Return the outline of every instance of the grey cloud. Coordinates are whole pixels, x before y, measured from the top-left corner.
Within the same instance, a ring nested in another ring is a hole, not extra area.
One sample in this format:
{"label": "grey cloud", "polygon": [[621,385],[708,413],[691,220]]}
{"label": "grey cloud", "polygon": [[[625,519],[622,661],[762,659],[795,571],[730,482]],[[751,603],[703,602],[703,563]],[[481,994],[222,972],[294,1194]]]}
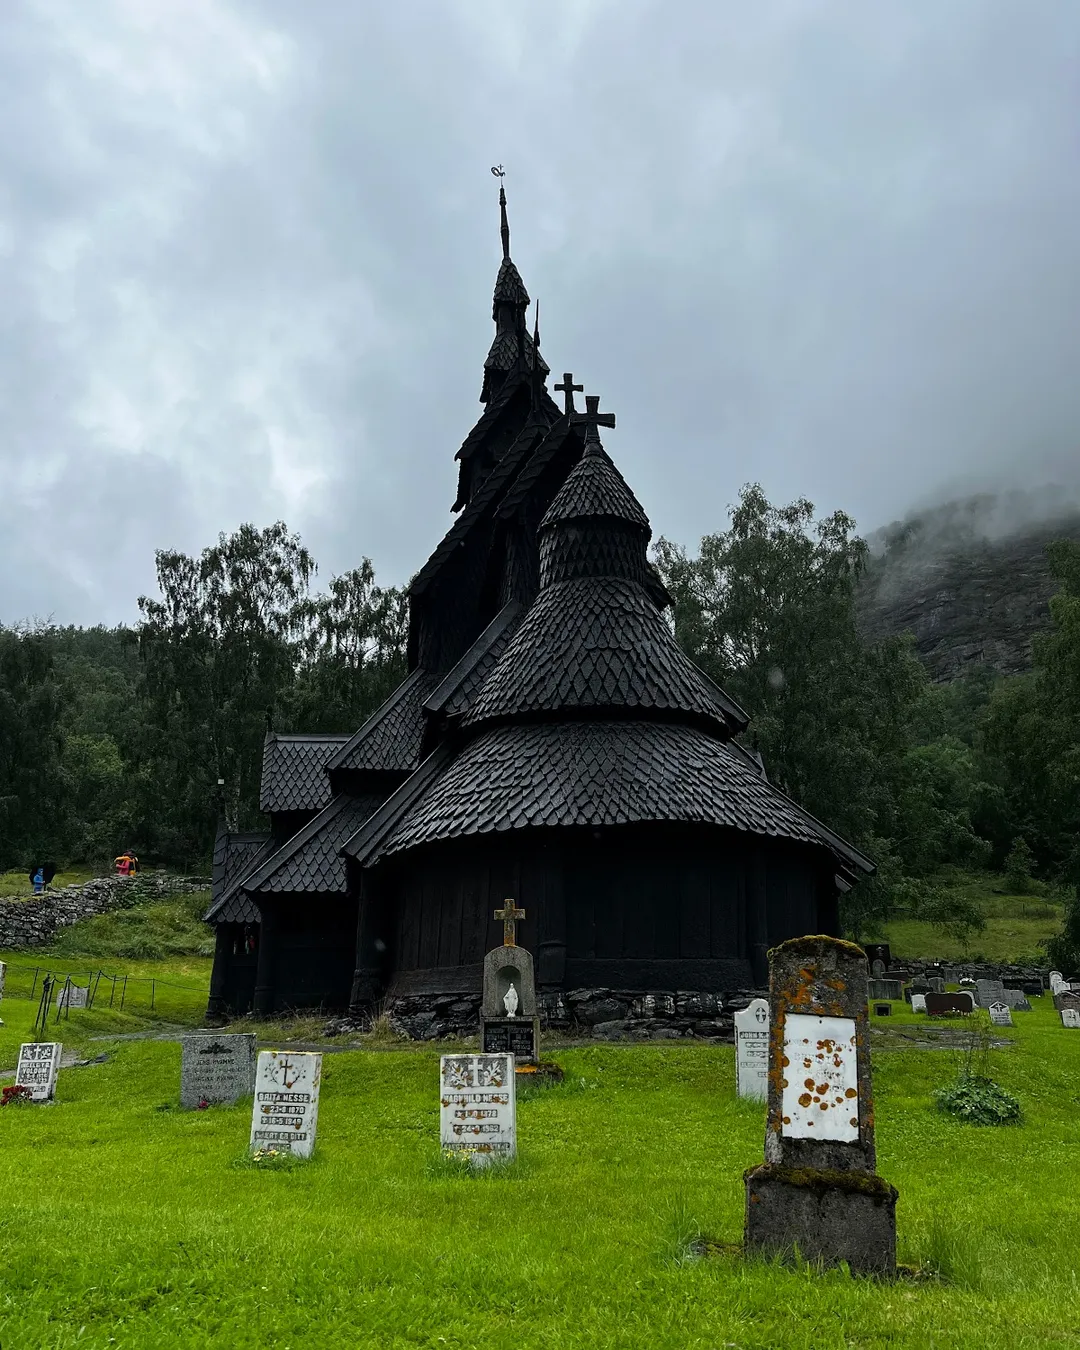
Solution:
{"label": "grey cloud", "polygon": [[868,530],[948,491],[1076,479],[1080,386],[1073,373],[1080,295],[1080,178],[1075,171],[1080,9],[1068,0],[1021,8],[1001,0],[955,0],[947,6],[868,6],[862,3],[657,3],[569,0],[544,6],[291,4],[291,0],[25,3],[12,6],[0,55],[0,111],[14,132],[0,146],[0,454],[0,621],[37,611],[80,622],[132,618],[136,594],[153,586],[154,547],[197,549],[243,520],[288,519],[329,573],[371,554],[384,581],[407,579],[447,526],[455,482],[453,453],[476,416],[498,247],[491,162],[506,163],[515,259],[541,308],[544,349],[553,370],[572,368],[620,417],[608,444],[660,531],[685,542],[720,526],[741,482],[759,477],[772,495],[852,510]]}

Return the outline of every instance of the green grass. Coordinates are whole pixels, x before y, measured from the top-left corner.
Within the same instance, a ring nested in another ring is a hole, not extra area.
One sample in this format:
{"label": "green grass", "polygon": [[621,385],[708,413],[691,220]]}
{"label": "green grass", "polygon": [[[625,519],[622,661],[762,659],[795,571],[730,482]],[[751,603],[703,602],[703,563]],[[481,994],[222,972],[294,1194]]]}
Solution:
{"label": "green grass", "polygon": [[958,959],[1045,964],[1046,956],[1039,943],[1060,931],[1064,914],[1063,901],[1052,893],[1025,895],[1003,893],[1006,884],[1002,875],[991,873],[967,873],[956,871],[942,878],[942,884],[979,906],[986,919],[985,930],[972,934],[965,942],[947,935],[929,923],[911,919],[894,919],[885,926],[883,935],[895,956],[922,959]]}
{"label": "green grass", "polygon": [[214,956],[214,932],[202,919],[211,899],[209,891],[181,895],[123,910],[116,910],[84,920],[56,933],[51,950],[59,956],[163,960],[176,956]]}
{"label": "green grass", "polygon": [[[33,888],[29,880],[27,871],[12,870],[7,872],[0,873],[0,899],[15,899],[30,898],[33,894]],[[58,889],[70,884],[81,884],[95,877],[94,871],[85,867],[75,867],[69,870],[57,873],[51,884],[52,889]]]}
{"label": "green grass", "polygon": [[[900,1259],[921,1268],[924,1278],[888,1284],[744,1259],[732,1249],[695,1261],[690,1246],[701,1235],[735,1248],[742,1238],[743,1168],[762,1160],[762,1108],[733,1098],[733,1049],[698,1045],[599,1045],[557,1051],[568,1080],[558,1087],[521,1095],[518,1163],[496,1175],[472,1179],[442,1165],[437,1144],[437,1048],[427,1045],[326,1056],[316,1155],[310,1165],[266,1171],[244,1165],[251,1104],[187,1113],[178,1111],[179,1047],[166,1042],[89,1042],[89,1035],[113,1033],[105,1012],[73,1013],[63,1035],[111,1053],[106,1065],[61,1071],[57,1105],[0,1112],[0,1342],[6,1350],[121,1347],[325,1350],[358,1347],[583,1350],[824,1350],[969,1347],[1020,1350],[1080,1344],[1077,1156],[1080,1149],[1080,1036],[1061,1028],[1048,1000],[1038,1000],[991,1058],[991,1072],[1024,1104],[1025,1124],[1002,1130],[964,1125],[933,1109],[931,1092],[955,1073],[954,1052],[875,1050],[879,1169],[899,1190]],[[0,1060],[9,1067],[31,1011],[27,1000],[4,1000]],[[887,1021],[894,1034],[926,1023],[904,1009]]]}

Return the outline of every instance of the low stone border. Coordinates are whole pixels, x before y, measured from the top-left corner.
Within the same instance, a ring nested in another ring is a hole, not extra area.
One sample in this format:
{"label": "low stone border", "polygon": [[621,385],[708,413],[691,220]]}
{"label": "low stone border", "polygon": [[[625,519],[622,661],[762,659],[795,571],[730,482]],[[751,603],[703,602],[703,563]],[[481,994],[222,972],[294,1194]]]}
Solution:
{"label": "low stone border", "polygon": [[169,895],[186,894],[209,889],[209,881],[194,877],[177,877],[159,873],[143,874],[133,878],[107,876],[53,890],[21,900],[0,900],[0,949],[32,948],[48,944],[59,929],[104,912],[152,902]]}

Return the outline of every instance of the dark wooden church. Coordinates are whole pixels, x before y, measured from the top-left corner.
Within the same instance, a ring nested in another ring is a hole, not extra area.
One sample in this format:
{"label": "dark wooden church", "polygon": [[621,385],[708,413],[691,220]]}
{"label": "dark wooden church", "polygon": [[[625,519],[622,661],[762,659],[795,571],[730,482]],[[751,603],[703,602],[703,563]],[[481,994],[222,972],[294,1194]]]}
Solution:
{"label": "dark wooden church", "polygon": [[540,989],[692,990],[715,993],[765,982],[767,947],[804,933],[838,934],[838,895],[873,868],[871,862],[769,783],[759,758],[738,741],[749,720],[742,710],[682,653],[663,614],[671,602],[646,554],[651,532],[646,514],[600,442],[600,428],[615,425],[590,397],[584,413],[575,410],[573,376],[565,375],[550,398],[538,332],[527,332],[528,294],[511,256],[504,195],[500,193],[503,256],[494,291],[495,336],[483,369],[482,414],[460,447],[456,521],[410,585],[409,676],[354,735],[267,735],[260,800],[271,826],[264,834],[218,834],[210,919],[218,933],[208,1015],[305,1007],[370,1009],[378,1000],[479,991],[483,953],[502,939],[492,912],[509,896],[527,911],[518,940],[535,952]]}

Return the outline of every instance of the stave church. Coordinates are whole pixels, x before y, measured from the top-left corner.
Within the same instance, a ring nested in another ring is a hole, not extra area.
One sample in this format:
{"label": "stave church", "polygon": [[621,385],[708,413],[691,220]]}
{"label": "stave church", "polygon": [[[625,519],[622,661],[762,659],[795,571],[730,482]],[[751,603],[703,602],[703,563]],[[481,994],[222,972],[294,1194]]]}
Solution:
{"label": "stave church", "polygon": [[525,912],[517,940],[535,953],[538,989],[551,996],[574,990],[697,991],[714,995],[765,984],[768,947],[806,932],[839,935],[838,896],[874,868],[868,859],[769,782],[764,764],[741,741],[748,715],[681,652],[665,613],[671,601],[648,555],[650,520],[601,439],[616,423],[567,375],[550,390],[537,330],[528,332],[529,295],[511,256],[505,194],[500,187],[501,256],[493,296],[494,338],[483,367],[480,417],[458,448],[454,521],[409,586],[408,675],[360,729],[338,735],[267,734],[259,804],[269,823],[261,833],[217,832],[209,922],[217,929],[208,1019],[318,1007],[364,1015],[377,1007],[479,992],[484,953],[502,939],[494,911],[510,896]]}

